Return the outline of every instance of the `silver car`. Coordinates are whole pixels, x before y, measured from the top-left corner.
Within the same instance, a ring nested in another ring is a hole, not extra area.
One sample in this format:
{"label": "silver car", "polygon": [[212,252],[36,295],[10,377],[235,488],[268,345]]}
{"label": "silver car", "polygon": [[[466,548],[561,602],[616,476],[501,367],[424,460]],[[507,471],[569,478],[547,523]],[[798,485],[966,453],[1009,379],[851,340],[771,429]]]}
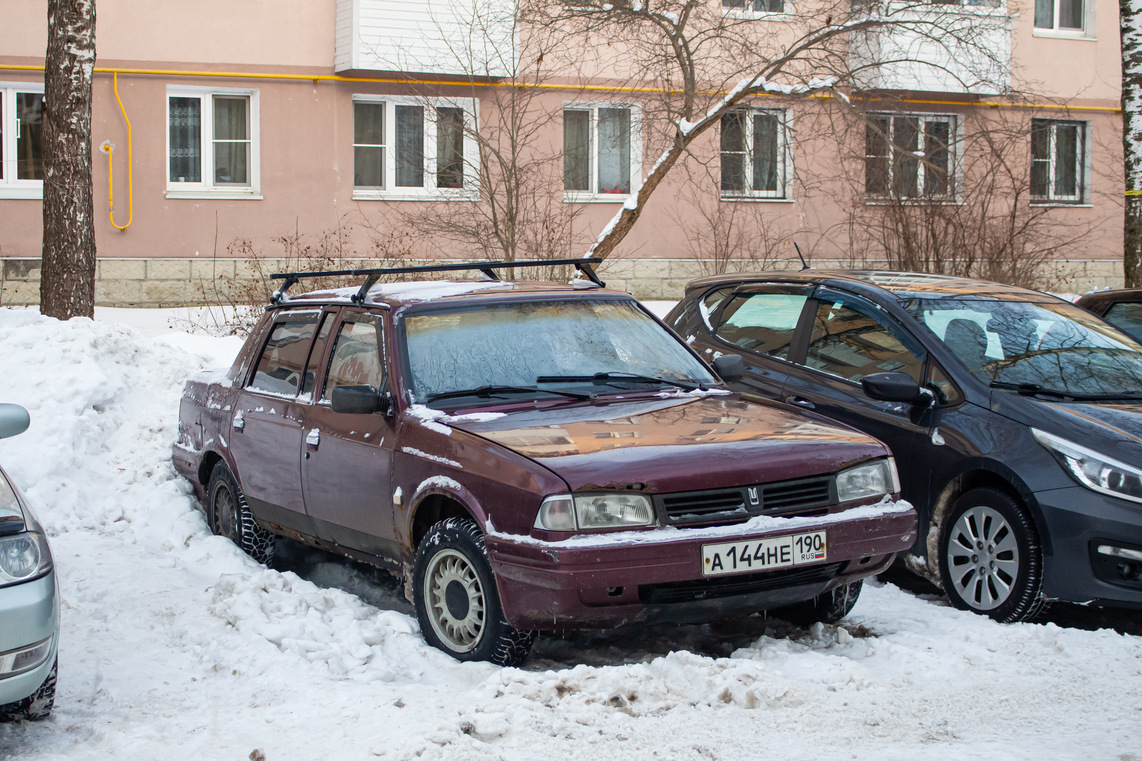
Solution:
{"label": "silver car", "polygon": [[[57,583],[52,558],[45,534],[28,507],[27,502],[0,468],[0,721],[46,719],[53,707],[56,683],[59,622]],[[0,439],[15,435],[27,429],[29,422],[28,412],[18,405],[0,404]]]}

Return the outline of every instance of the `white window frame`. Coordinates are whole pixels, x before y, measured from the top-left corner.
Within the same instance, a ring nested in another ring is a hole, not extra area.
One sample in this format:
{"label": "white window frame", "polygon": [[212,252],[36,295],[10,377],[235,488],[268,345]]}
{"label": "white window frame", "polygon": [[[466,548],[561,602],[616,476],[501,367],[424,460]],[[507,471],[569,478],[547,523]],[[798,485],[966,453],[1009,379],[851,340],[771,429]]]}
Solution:
{"label": "white window frame", "polygon": [[742,0],[742,7],[726,6],[726,0],[721,0],[721,10],[723,16],[737,18],[762,18],[772,20],[791,20],[795,17],[797,0],[783,0],[783,9],[779,11],[763,10],[757,10],[753,7],[756,0]]}
{"label": "white window frame", "polygon": [[[1079,206],[1090,205],[1090,185],[1092,177],[1091,144],[1091,125],[1087,121],[1068,119],[1034,119],[1033,122],[1045,122],[1051,125],[1047,152],[1048,160],[1047,196],[1030,196],[1030,204],[1037,206]],[[1055,196],[1055,180],[1058,169],[1057,162],[1057,128],[1061,125],[1078,125],[1081,130],[1078,160],[1075,173],[1079,183],[1079,193],[1075,196]],[[1032,154],[1032,166],[1035,158]]]}
{"label": "white window frame", "polygon": [[[960,115],[944,113],[902,112],[870,112],[868,118],[885,117],[892,119],[899,117],[919,118],[921,126],[934,122],[949,122],[951,126],[949,130],[948,156],[948,179],[952,192],[940,195],[930,195],[922,193],[916,195],[896,197],[892,191],[895,179],[893,172],[894,135],[887,136],[889,148],[889,190],[887,194],[873,194],[865,190],[865,202],[869,205],[893,203],[947,203],[952,204],[961,202],[960,150],[963,143],[963,120]],[[919,160],[917,167],[917,187],[924,187],[924,179],[923,144],[916,153]],[[867,184],[867,160],[869,156],[866,136],[865,147],[866,164],[865,168]]]}
{"label": "white window frame", "polygon": [[18,120],[16,116],[16,93],[44,94],[44,87],[43,83],[19,82],[0,82],[0,139],[2,146],[3,175],[0,179],[0,199],[43,199],[43,180],[17,179],[17,140]]}
{"label": "white window frame", "polygon": [[[384,138],[384,187],[356,187],[354,176],[353,199],[358,200],[406,200],[475,201],[479,199],[480,150],[476,138],[479,122],[479,101],[473,98],[403,97],[357,94],[353,98],[353,103],[384,104],[383,126]],[[463,188],[439,188],[435,186],[437,171],[437,142],[435,121],[426,114],[423,123],[424,185],[419,187],[396,186],[397,157],[396,124],[396,106],[415,106],[428,110],[442,107],[462,109],[464,120],[463,155],[464,159]]]}
{"label": "white window frame", "polygon": [[[719,172],[719,189],[720,199],[727,202],[748,201],[789,202],[793,201],[791,193],[793,170],[791,111],[787,109],[778,109],[755,106],[740,107],[733,111],[748,111],[751,115],[755,113],[767,113],[779,115],[781,128],[778,133],[778,142],[777,149],[781,164],[779,172],[779,184],[775,191],[746,189],[740,192],[722,190]],[[752,130],[748,130],[746,137],[746,177],[752,176]],[[721,160],[720,140],[721,136],[719,131],[719,163]]]}
{"label": "white window frame", "polygon": [[[564,101],[562,114],[569,110],[576,111],[590,110],[589,146],[590,166],[590,190],[564,190],[564,203],[621,203],[639,191],[642,183],[642,117],[640,105],[634,103],[610,101]],[[618,193],[599,193],[598,160],[598,110],[602,109],[627,109],[630,113],[630,192],[626,194]]]}
{"label": "white window frame", "polygon": [[1096,4],[1095,0],[1083,0],[1083,25],[1082,29],[1059,28],[1059,0],[1052,0],[1053,12],[1053,26],[1049,28],[1036,26],[1034,17],[1035,13],[1034,4],[1035,0],[1030,0],[1031,4],[1030,12],[1032,23],[1033,36],[1040,37],[1095,40],[1095,10]]}
{"label": "white window frame", "polygon": [[[164,159],[164,172],[166,179],[166,198],[218,198],[240,200],[261,200],[260,171],[260,124],[259,91],[254,89],[216,88],[172,85],[167,87],[165,106],[166,119],[164,129],[166,148]],[[250,145],[249,176],[249,185],[215,184],[213,139],[214,121],[213,96],[244,97],[248,99],[248,125]],[[183,182],[172,180],[170,173],[170,100],[176,98],[197,98],[201,101],[200,170],[201,182]]]}

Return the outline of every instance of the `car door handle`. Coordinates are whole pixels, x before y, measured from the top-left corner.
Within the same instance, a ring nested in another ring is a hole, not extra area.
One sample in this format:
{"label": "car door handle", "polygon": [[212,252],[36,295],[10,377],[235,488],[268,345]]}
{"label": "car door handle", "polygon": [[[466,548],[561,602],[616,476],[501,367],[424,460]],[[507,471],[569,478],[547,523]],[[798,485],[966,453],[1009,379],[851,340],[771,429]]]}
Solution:
{"label": "car door handle", "polygon": [[309,431],[306,436],[306,445],[314,449],[317,449],[320,443],[320,434],[318,429],[314,428]]}
{"label": "car door handle", "polygon": [[797,405],[807,409],[814,410],[816,405],[811,401],[802,397],[796,396],[789,396],[785,398],[785,402],[788,403]]}
{"label": "car door handle", "polygon": [[233,429],[240,432],[244,430],[245,423],[243,415],[241,411],[237,411],[232,420],[232,425]]}

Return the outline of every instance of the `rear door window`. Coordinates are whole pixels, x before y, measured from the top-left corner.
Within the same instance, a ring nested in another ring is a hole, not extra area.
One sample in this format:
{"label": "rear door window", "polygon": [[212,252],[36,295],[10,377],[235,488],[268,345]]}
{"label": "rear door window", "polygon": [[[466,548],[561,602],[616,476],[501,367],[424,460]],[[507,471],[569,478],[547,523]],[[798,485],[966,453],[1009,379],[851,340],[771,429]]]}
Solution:
{"label": "rear door window", "polygon": [[715,332],[718,337],[743,349],[788,360],[797,325],[808,293],[776,292],[748,292],[735,295],[722,311],[719,324]]}
{"label": "rear door window", "polygon": [[252,390],[279,396],[293,397],[297,395],[302,382],[310,347],[318,326],[319,311],[284,315],[275,322],[247,387]]}
{"label": "rear door window", "polygon": [[1142,340],[1142,303],[1116,303],[1105,314],[1104,319],[1136,339]]}

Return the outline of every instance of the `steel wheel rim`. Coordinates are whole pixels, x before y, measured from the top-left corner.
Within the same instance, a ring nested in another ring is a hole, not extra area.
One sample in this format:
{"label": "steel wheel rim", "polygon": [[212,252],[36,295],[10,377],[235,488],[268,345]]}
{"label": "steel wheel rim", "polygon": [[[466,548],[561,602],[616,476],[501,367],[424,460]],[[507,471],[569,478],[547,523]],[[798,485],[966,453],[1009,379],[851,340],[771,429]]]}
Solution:
{"label": "steel wheel rim", "polygon": [[[424,597],[427,616],[437,637],[454,652],[468,653],[478,645],[485,627],[486,611],[483,588],[475,568],[466,556],[456,550],[446,549],[433,555],[426,572],[424,582]],[[461,594],[467,607],[463,612],[457,610],[457,595]]]}
{"label": "steel wheel rim", "polygon": [[215,492],[213,513],[212,517],[214,533],[234,540],[237,535],[236,531],[237,521],[237,500],[231,489],[222,484]]}
{"label": "steel wheel rim", "polygon": [[993,508],[983,505],[968,508],[953,525],[947,544],[946,557],[950,580],[960,598],[974,609],[984,611],[992,610],[1002,605],[1010,598],[1019,579],[1019,549],[1014,530],[1004,516]]}

